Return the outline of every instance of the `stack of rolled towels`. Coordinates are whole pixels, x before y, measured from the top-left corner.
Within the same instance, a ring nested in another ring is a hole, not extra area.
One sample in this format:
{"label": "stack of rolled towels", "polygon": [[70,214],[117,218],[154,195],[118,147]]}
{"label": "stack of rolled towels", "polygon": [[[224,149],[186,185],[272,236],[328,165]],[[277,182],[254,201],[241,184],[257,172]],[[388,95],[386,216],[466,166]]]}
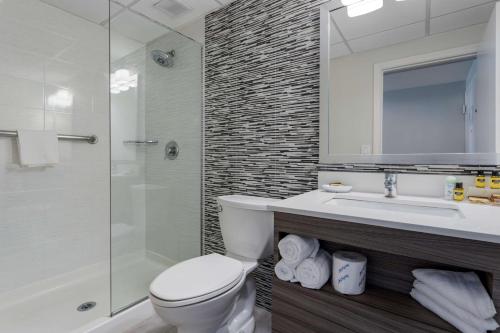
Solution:
{"label": "stack of rolled towels", "polygon": [[298,282],[305,288],[316,289],[320,289],[330,278],[332,267],[332,259],[329,253],[320,248],[319,240],[315,239],[291,234],[283,238],[278,244],[278,248],[282,259],[275,265],[275,272],[277,277],[283,281]]}
{"label": "stack of rolled towels", "polygon": [[481,333],[495,330],[500,326],[494,319],[496,312],[495,306],[476,273],[472,272],[457,272],[429,269],[417,269],[412,272],[416,279],[414,282],[410,295],[423,306],[454,326],[463,333]]}

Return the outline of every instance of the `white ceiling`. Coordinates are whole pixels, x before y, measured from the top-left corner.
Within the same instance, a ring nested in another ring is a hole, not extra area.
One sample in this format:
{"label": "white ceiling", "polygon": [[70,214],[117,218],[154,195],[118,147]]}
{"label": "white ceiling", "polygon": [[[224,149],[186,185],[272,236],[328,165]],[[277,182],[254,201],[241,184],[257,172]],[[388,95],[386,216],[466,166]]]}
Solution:
{"label": "white ceiling", "polygon": [[[223,6],[224,4],[215,0],[140,0],[133,3],[129,8],[134,11],[160,23],[168,27],[175,28],[179,27]],[[168,5],[170,1],[174,1],[180,3],[188,9],[184,14],[179,16],[175,15],[169,15],[168,12],[164,11],[160,5],[164,4]],[[113,19],[111,23],[113,26]]]}
{"label": "white ceiling", "polygon": [[495,0],[408,0],[404,1],[384,0],[384,8],[371,13],[353,18],[348,17],[346,8],[339,9],[331,13],[331,57],[335,58],[420,38],[434,34],[450,31],[474,25],[488,22]]}
{"label": "white ceiling", "polygon": [[108,0],[40,0],[43,2],[90,21],[94,23],[100,24],[108,19],[108,9],[110,7],[111,8],[110,12],[111,16],[116,15],[120,11],[122,7],[118,4],[112,2],[108,7]]}
{"label": "white ceiling", "polygon": [[[110,0],[110,14],[108,18],[108,0],[41,0],[41,1],[92,22],[104,26],[111,25],[113,43],[118,43],[117,48],[121,50],[120,55],[127,50],[132,51],[152,40],[153,40],[173,29],[183,26],[200,18],[211,12],[220,8],[235,0]],[[185,10],[180,14],[172,14],[163,9],[173,5]]]}

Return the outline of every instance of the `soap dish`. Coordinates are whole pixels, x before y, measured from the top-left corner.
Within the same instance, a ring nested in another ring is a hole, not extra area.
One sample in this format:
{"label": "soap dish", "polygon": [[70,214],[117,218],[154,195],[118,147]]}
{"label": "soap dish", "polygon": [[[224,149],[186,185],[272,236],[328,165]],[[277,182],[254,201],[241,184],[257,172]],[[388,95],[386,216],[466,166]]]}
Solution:
{"label": "soap dish", "polygon": [[336,193],[347,193],[352,191],[352,186],[344,185],[334,185],[324,184],[323,186],[322,184],[322,189],[327,192]]}

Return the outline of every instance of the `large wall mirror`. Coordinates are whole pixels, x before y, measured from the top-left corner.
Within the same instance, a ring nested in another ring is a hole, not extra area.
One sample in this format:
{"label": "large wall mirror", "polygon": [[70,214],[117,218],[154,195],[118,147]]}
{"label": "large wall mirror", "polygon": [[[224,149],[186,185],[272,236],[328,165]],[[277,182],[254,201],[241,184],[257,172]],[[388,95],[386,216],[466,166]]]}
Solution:
{"label": "large wall mirror", "polygon": [[321,5],[321,163],[435,164],[500,165],[500,48],[500,4],[491,0],[335,0]]}

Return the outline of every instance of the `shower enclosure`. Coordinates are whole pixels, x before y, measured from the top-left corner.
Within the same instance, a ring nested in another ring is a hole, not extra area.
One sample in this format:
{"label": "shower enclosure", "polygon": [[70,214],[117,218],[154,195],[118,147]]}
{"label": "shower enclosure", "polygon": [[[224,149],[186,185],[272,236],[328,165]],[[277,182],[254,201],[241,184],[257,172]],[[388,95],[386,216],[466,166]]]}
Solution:
{"label": "shower enclosure", "polygon": [[201,45],[126,6],[129,1],[87,0],[0,0],[0,130],[15,131],[19,129],[51,130],[68,135],[97,136],[98,142],[59,140],[59,163],[50,167],[27,168],[19,166],[18,148],[15,138],[0,137],[0,326],[0,332],[18,333],[84,331],[99,321],[146,298],[149,284],[156,275],[177,262],[201,254],[200,199],[201,194],[202,50]]}
{"label": "shower enclosure", "polygon": [[[111,20],[111,145],[111,176],[112,204],[111,208],[112,266],[112,310],[116,311],[144,297],[152,279],[167,267],[181,261],[201,254],[200,209],[201,177],[201,45],[173,31],[165,30],[137,40],[125,41],[119,29],[115,29]],[[114,50],[116,44],[120,52]]]}

